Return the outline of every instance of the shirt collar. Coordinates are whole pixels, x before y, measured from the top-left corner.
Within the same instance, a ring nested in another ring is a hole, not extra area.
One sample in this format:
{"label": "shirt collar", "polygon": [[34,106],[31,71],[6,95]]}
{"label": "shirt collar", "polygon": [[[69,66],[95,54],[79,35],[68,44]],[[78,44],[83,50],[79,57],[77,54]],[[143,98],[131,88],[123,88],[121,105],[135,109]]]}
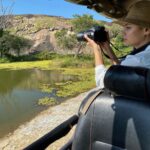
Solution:
{"label": "shirt collar", "polygon": [[136,49],[135,47],[132,52],[131,51],[130,55],[134,55],[145,50],[148,45],[150,45],[150,42],[148,42],[148,43],[144,45],[139,48]]}

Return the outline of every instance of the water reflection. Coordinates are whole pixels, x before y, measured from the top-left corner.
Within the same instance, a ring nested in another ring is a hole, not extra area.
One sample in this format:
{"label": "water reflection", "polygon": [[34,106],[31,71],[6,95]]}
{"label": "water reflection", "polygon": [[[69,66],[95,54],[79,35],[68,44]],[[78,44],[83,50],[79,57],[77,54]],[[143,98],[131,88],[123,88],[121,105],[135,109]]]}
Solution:
{"label": "water reflection", "polygon": [[24,80],[26,80],[30,75],[30,71],[28,70],[29,71],[24,70],[18,71],[11,70],[13,71],[9,70],[3,70],[1,71],[0,72],[0,94],[4,94],[9,93],[19,84]]}
{"label": "water reflection", "polygon": [[43,84],[50,84],[50,86],[54,87],[55,83],[69,81],[73,80],[77,80],[77,78],[73,76],[66,75],[62,75],[60,71],[52,71],[33,69],[35,70],[0,70],[0,138],[12,131],[19,126],[19,125],[32,118],[45,107],[39,106],[37,104],[38,99],[42,98],[46,96],[51,96],[56,97],[55,92],[55,91],[49,94],[41,91],[39,87]]}

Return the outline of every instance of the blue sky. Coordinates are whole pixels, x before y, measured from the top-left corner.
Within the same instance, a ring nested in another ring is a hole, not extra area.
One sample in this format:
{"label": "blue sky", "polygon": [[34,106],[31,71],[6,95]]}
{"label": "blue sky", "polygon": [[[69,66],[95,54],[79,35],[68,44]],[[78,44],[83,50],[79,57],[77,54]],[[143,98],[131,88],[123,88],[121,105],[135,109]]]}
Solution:
{"label": "blue sky", "polygon": [[[14,0],[15,2],[13,9],[13,13],[16,14],[43,14],[57,16],[61,16],[67,18],[72,18],[74,14],[78,14],[80,15],[85,14],[89,14],[93,16],[95,20],[102,20],[110,22],[111,20],[97,13],[92,10],[89,9],[84,6],[78,5],[64,1],[65,0]],[[3,0],[6,6],[10,5],[10,0]]]}

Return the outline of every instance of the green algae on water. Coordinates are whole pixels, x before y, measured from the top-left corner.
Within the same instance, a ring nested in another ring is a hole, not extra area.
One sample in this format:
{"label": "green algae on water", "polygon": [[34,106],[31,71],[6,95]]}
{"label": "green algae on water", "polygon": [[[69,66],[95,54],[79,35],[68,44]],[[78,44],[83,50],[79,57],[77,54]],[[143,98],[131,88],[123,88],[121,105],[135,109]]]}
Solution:
{"label": "green algae on water", "polygon": [[39,99],[38,101],[38,105],[48,106],[52,106],[58,104],[58,103],[55,98],[44,97],[44,98]]}

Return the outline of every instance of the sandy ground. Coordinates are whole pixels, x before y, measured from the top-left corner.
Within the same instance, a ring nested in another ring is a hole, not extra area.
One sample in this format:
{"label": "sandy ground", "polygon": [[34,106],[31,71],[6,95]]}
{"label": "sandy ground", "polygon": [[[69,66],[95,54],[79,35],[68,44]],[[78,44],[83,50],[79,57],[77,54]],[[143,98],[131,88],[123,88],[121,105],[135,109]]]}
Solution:
{"label": "sandy ground", "polygon": [[[84,93],[83,93],[74,98],[68,100],[64,102],[59,105],[52,107],[42,112],[37,116],[29,122],[23,125],[22,125],[10,135],[2,139],[0,139],[0,150],[19,150],[24,148],[34,141],[50,131],[58,125],[62,123],[62,122],[66,120],[70,117],[78,112],[78,109],[82,100],[85,96],[87,93],[88,92]],[[68,135],[60,140],[59,140],[53,144],[48,147],[47,150],[58,150],[72,135],[74,131],[75,127],[74,127]]]}

